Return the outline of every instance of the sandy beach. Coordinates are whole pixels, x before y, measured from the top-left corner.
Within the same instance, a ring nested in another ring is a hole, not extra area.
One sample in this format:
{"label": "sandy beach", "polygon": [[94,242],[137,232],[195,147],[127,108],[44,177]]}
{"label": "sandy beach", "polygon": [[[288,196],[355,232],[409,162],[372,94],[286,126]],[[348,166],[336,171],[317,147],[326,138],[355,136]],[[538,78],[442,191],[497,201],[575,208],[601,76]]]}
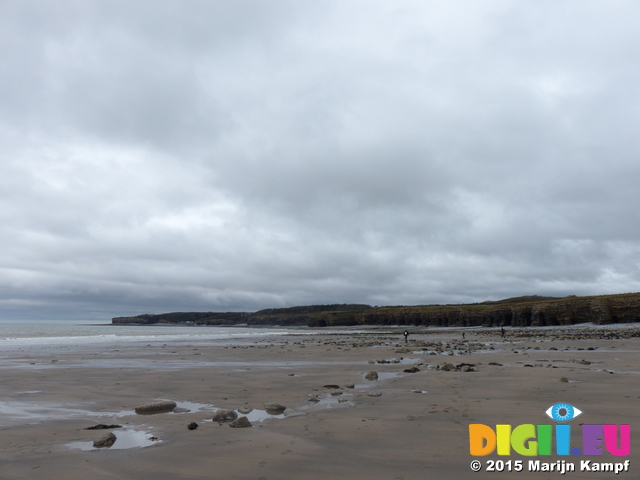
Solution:
{"label": "sandy beach", "polygon": [[[327,335],[300,335],[261,339],[253,342],[231,340],[213,345],[158,345],[88,346],[79,350],[34,349],[4,353],[0,367],[0,479],[52,479],[386,479],[390,480],[492,478],[499,475],[510,478],[560,478],[560,472],[529,472],[526,467],[527,458],[520,455],[473,457],[469,451],[469,424],[555,424],[543,413],[552,405],[564,401],[582,410],[584,416],[572,424],[631,424],[631,456],[590,457],[602,462],[631,461],[628,472],[566,472],[571,479],[638,477],[638,452],[634,441],[639,415],[640,340],[635,326],[574,328],[507,329],[507,339],[501,339],[499,329],[467,329],[464,341],[460,329],[412,329],[408,345],[398,332],[343,333]],[[254,408],[251,428],[234,428],[211,420],[216,410],[244,407]],[[136,406],[170,399],[190,412],[137,415]],[[516,473],[486,472],[486,461],[491,460],[524,460],[525,469]],[[93,449],[93,441],[111,431],[119,438],[112,447]],[[284,415],[270,416],[263,412],[267,401],[287,406]],[[535,457],[546,462],[561,460],[578,464],[588,457],[562,456]],[[123,427],[109,430],[85,430],[97,424],[117,424]],[[483,462],[482,472],[473,473],[469,463],[477,458]],[[379,380],[366,380],[366,373],[376,371]],[[447,363],[459,368],[447,372]],[[186,428],[196,422],[198,429]]]}

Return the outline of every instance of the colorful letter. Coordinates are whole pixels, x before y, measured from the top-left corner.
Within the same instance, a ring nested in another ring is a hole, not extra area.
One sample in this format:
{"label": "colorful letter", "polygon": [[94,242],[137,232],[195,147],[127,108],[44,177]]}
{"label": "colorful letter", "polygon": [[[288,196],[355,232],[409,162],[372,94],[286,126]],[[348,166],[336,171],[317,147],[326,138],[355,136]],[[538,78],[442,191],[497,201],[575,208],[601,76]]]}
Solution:
{"label": "colorful letter", "polygon": [[497,454],[506,456],[510,455],[511,451],[511,425],[496,425],[497,447]]}
{"label": "colorful letter", "polygon": [[494,450],[496,446],[496,435],[493,429],[483,424],[469,424],[470,454],[474,456],[485,456],[491,454]]}
{"label": "colorful letter", "polygon": [[514,450],[521,455],[526,456],[536,456],[538,452],[538,442],[536,440],[534,424],[522,424],[515,427],[511,435],[511,445]]}
{"label": "colorful letter", "polygon": [[556,424],[556,451],[557,455],[570,455],[570,448],[571,426],[564,424]]}
{"label": "colorful letter", "polygon": [[552,429],[552,425],[546,424],[537,425],[537,427],[538,455],[551,455],[551,447]]}
{"label": "colorful letter", "polygon": [[603,425],[596,424],[590,425],[586,424],[582,425],[583,445],[583,455],[602,455],[603,453],[602,447],[603,443],[602,439],[603,435]]}
{"label": "colorful letter", "polygon": [[624,424],[619,426],[620,430],[620,448],[618,448],[616,429],[617,425],[603,425],[604,433],[604,441],[607,451],[613,455],[618,456],[626,456],[630,454],[630,425]]}

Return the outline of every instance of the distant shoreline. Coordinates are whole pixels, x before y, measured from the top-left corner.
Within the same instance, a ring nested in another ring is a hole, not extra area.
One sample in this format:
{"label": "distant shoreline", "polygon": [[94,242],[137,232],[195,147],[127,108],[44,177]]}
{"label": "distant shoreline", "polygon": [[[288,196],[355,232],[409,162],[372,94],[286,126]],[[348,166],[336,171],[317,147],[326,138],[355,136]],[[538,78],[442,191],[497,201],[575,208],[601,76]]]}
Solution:
{"label": "distant shoreline", "polygon": [[262,327],[308,327],[312,328],[333,327],[407,327],[411,326],[434,327],[528,327],[561,326],[588,323],[597,325],[614,324],[631,324],[640,322],[640,293],[578,297],[572,296],[559,298],[555,297],[527,296],[472,304],[448,305],[389,306],[382,307],[359,304],[338,304],[302,306],[261,310],[256,312],[176,312],[112,318],[112,324],[157,325],[163,324]]}

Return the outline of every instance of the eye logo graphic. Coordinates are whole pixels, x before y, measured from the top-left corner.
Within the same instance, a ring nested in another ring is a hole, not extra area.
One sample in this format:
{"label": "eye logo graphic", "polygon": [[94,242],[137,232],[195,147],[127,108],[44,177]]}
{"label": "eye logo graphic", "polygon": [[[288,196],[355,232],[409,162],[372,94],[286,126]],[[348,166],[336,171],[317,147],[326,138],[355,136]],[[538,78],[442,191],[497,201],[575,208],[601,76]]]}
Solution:
{"label": "eye logo graphic", "polygon": [[580,416],[583,412],[578,408],[566,403],[559,403],[549,407],[545,412],[548,417],[557,422],[565,422],[570,421]]}

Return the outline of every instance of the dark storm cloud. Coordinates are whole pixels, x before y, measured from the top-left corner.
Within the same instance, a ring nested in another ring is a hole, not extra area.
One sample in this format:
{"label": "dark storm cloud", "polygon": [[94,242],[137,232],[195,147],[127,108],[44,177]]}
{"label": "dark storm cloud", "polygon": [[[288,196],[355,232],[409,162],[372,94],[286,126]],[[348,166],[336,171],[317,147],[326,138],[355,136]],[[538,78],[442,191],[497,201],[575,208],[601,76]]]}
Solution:
{"label": "dark storm cloud", "polygon": [[3,318],[92,317],[174,310],[252,310],[269,306],[343,302],[390,304],[473,301],[527,294],[592,294],[640,290],[640,254],[638,202],[640,99],[640,36],[637,31],[640,9],[635,2],[483,2],[241,2],[0,2],[0,307]]}

